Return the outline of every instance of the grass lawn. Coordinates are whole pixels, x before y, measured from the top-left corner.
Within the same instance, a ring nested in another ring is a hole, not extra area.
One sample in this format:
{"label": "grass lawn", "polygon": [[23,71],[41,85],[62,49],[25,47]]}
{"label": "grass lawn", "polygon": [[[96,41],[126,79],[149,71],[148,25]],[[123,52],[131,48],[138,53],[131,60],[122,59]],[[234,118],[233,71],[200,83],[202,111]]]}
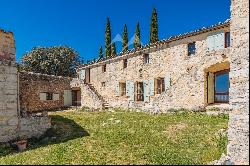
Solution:
{"label": "grass lawn", "polygon": [[225,135],[219,134],[221,129],[227,129],[228,116],[210,116],[199,113],[180,113],[157,115],[151,115],[140,112],[127,112],[120,110],[113,112],[86,112],[82,111],[62,112],[57,112],[51,113],[53,128],[48,131],[44,137],[38,140],[29,140],[29,148],[22,153],[18,153],[9,147],[0,146],[0,164],[206,164],[212,161],[220,158],[221,154],[226,152],[227,138]]}

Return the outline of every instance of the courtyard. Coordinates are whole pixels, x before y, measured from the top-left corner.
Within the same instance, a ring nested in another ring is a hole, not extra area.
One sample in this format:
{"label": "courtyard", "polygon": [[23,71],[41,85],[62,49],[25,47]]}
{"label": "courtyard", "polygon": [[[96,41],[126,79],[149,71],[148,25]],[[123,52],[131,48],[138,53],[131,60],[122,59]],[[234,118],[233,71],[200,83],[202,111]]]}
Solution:
{"label": "courtyard", "polygon": [[52,127],[39,140],[32,138],[28,140],[28,148],[23,152],[18,153],[12,146],[0,145],[0,164],[207,164],[219,159],[223,153],[226,153],[227,139],[226,131],[228,127],[228,116],[224,114],[216,116],[208,115],[201,112],[192,112],[188,111],[182,112],[176,111],[166,114],[153,115],[147,113],[117,109],[104,112],[88,112],[87,109],[71,110],[57,112],[49,112],[52,119]]}

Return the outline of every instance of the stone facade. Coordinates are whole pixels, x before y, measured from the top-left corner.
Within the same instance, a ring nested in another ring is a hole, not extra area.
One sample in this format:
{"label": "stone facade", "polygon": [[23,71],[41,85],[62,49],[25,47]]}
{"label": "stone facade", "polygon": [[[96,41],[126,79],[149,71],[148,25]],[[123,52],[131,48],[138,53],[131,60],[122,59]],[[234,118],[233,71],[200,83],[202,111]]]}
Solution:
{"label": "stone facade", "polygon": [[15,43],[14,38],[12,33],[0,30],[0,142],[5,142],[10,141],[16,139],[20,137],[24,138],[37,137],[41,136],[51,125],[50,118],[46,116],[38,117],[28,116],[22,117],[19,107],[20,103],[18,99],[18,95],[19,89],[17,66],[15,60]]}
{"label": "stone facade", "polygon": [[[130,53],[122,55],[116,58],[83,67],[83,70],[90,68],[90,83],[95,89],[111,107],[140,108],[145,110],[147,108],[153,107],[152,110],[165,112],[172,108],[185,108],[192,109],[203,108],[208,105],[207,96],[206,82],[208,72],[214,72],[226,69],[230,69],[230,65],[229,61],[230,57],[230,48],[222,48],[215,51],[209,51],[207,45],[207,39],[209,35],[219,32],[225,33],[230,31],[229,22],[224,23],[206,30],[202,30],[198,33],[194,35],[187,35],[175,40],[170,40],[162,44],[158,43],[157,48],[154,46]],[[117,95],[117,83],[127,83],[127,81],[136,82],[148,82],[157,78],[166,78],[167,76],[170,79],[169,86],[162,94],[149,94],[148,100],[143,102],[137,101],[133,98],[126,96]],[[188,56],[188,43],[196,42],[196,51],[195,55]],[[144,54],[149,54],[149,64],[144,64]],[[82,104],[88,106],[87,97],[83,97],[82,100]],[[127,59],[127,68],[123,68],[123,59]],[[82,96],[87,94],[86,89],[83,88],[82,92]],[[106,64],[106,72],[101,71],[104,64]],[[104,82],[106,86],[102,86]],[[79,76],[81,73],[79,69],[79,71]]]}
{"label": "stone facade", "polygon": [[15,46],[13,36],[13,34],[9,32],[5,32],[2,30],[0,30],[0,142],[4,142],[15,138],[16,136],[17,127],[18,123],[18,113],[17,108],[18,104],[17,95],[17,70],[15,60],[14,62],[15,56]]}
{"label": "stone facade", "polygon": [[231,159],[231,160],[237,164],[249,164],[249,0],[231,0],[231,24],[230,28],[231,34],[231,46],[230,61],[231,65],[230,80],[231,85],[230,88],[230,104],[232,107],[232,111],[230,114],[229,127],[228,136],[229,140],[228,151],[228,155]]}
{"label": "stone facade", "polygon": [[[47,75],[34,73],[21,72],[19,74],[20,104],[20,109],[23,111],[30,113],[38,112],[48,110],[56,109],[65,107],[64,95],[64,91],[67,90],[71,90],[70,84],[71,80],[71,78],[56,76]],[[46,98],[42,99],[42,94],[46,95],[46,93],[50,93],[52,96],[51,100],[46,100]]]}

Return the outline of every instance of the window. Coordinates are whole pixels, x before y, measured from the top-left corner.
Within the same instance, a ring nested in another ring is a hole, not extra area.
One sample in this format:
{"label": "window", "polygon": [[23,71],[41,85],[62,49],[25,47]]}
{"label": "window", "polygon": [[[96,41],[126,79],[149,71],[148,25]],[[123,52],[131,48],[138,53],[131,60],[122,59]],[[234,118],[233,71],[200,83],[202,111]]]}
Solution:
{"label": "window", "polygon": [[53,93],[46,93],[46,100],[53,100]]}
{"label": "window", "polygon": [[149,54],[144,54],[144,64],[149,64]]}
{"label": "window", "polygon": [[188,56],[194,55],[196,51],[196,44],[194,41],[193,43],[189,43],[188,46]]}
{"label": "window", "polygon": [[106,64],[102,66],[102,71],[103,73],[106,72]]}
{"label": "window", "polygon": [[229,70],[225,70],[223,71],[217,72],[214,74],[215,78],[214,77],[215,83],[215,96],[214,98],[216,103],[228,103],[229,101]]}
{"label": "window", "polygon": [[143,82],[136,82],[136,100],[139,101],[144,101],[144,93]]}
{"label": "window", "polygon": [[123,62],[123,68],[127,68],[127,59],[124,59]]}
{"label": "window", "polygon": [[225,35],[225,48],[231,47],[230,46],[230,32],[226,32]]}
{"label": "window", "polygon": [[229,101],[229,89],[230,85],[229,76],[229,71],[231,70],[227,69],[229,70],[225,70],[219,71],[214,73],[210,72],[207,74],[207,98],[208,104],[221,103],[228,103]]}
{"label": "window", "polygon": [[105,82],[101,82],[101,85],[104,89],[105,85],[106,87]]}
{"label": "window", "polygon": [[156,87],[156,91],[155,89],[156,94],[160,94],[164,92],[165,90],[165,83],[164,78],[157,78],[156,80],[155,78],[156,85],[155,83]]}
{"label": "window", "polygon": [[126,94],[126,83],[120,83],[120,96],[125,96]]}
{"label": "window", "polygon": [[59,94],[57,93],[53,93],[55,94],[48,92],[42,92],[38,95],[40,96],[40,100],[42,101],[55,100],[59,100]]}

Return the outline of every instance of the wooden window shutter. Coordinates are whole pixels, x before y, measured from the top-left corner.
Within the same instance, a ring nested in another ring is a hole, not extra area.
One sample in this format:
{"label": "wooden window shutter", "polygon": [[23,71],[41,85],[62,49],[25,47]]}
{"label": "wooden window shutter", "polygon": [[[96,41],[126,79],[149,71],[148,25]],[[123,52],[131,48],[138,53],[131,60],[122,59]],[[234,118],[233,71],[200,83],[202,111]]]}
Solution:
{"label": "wooden window shutter", "polygon": [[40,93],[40,100],[42,101],[46,101],[46,93]]}
{"label": "wooden window shutter", "polygon": [[119,89],[120,91],[119,83],[120,82],[116,81],[116,96],[120,96]]}
{"label": "wooden window shutter", "polygon": [[214,103],[214,92],[215,94],[214,90],[215,86],[214,85],[214,74],[212,73],[208,73],[207,84],[208,82],[208,86],[207,89],[208,87],[207,91],[208,99],[208,104],[210,104]]}
{"label": "wooden window shutter", "polygon": [[164,79],[165,86],[165,90],[168,90],[170,88],[171,84],[171,82],[170,75],[167,75]]}
{"label": "wooden window shutter", "polygon": [[224,31],[219,31],[216,36],[215,43],[216,48],[214,49],[217,50],[224,49],[225,42],[224,44],[225,39],[225,35]]}
{"label": "wooden window shutter", "polygon": [[149,84],[148,86],[149,82],[150,81],[144,80],[146,81],[143,81],[144,95],[144,100],[145,102],[149,102],[150,91],[149,90]]}
{"label": "wooden window shutter", "polygon": [[206,42],[207,40],[207,47],[208,51],[213,51],[215,48],[215,36],[213,32],[212,34],[208,34],[210,35],[208,36]]}
{"label": "wooden window shutter", "polygon": [[59,93],[53,93],[53,100],[55,100],[55,101],[59,100]]}
{"label": "wooden window shutter", "polygon": [[72,91],[70,90],[64,90],[64,106],[71,106],[72,104]]}
{"label": "wooden window shutter", "polygon": [[155,92],[154,81],[154,79],[150,79],[152,80],[149,80],[149,84],[150,96],[154,96]]}
{"label": "wooden window shutter", "polygon": [[130,88],[131,88],[130,91],[130,100],[133,101],[134,101],[135,96],[134,98],[135,93],[134,95],[135,91],[134,93],[135,87],[134,89],[135,85],[134,87],[134,82],[132,81],[130,81],[130,85],[131,83]]}
{"label": "wooden window shutter", "polygon": [[130,88],[131,90],[130,86],[130,82],[128,81],[126,81],[126,96],[130,97]]}

